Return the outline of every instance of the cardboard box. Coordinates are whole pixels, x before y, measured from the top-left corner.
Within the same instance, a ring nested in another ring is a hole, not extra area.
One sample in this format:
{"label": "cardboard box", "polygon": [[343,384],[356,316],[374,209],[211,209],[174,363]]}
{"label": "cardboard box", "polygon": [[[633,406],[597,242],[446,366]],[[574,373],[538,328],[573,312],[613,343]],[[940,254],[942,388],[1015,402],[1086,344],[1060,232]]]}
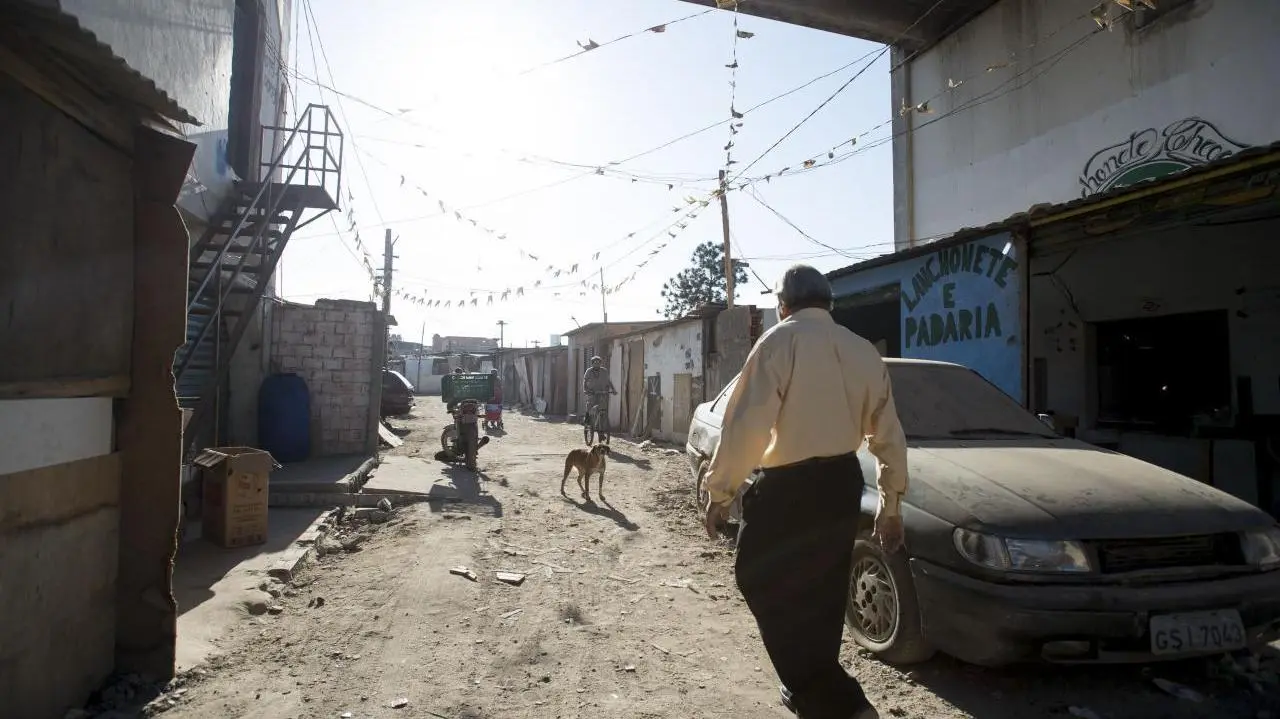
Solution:
{"label": "cardboard box", "polygon": [[240,547],[266,543],[268,531],[268,489],[271,470],[279,466],[267,451],[249,447],[224,447],[203,450],[192,462],[202,470],[202,531],[204,538],[224,547]]}

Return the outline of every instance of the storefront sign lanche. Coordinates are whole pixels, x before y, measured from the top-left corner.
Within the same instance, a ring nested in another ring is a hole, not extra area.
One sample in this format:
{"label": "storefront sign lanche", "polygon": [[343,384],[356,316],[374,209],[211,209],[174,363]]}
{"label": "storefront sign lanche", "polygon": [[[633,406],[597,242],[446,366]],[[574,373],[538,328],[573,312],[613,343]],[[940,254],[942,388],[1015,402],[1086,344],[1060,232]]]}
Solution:
{"label": "storefront sign lanche", "polygon": [[[961,246],[945,248],[928,257],[909,280],[902,283],[902,298],[908,312],[904,330],[904,348],[931,347],[950,343],[1003,337],[1000,309],[993,297],[969,307],[958,306],[956,285],[975,276],[984,277],[994,285],[996,294],[1003,294],[1009,287],[1011,280],[1016,280],[1017,261],[1010,256],[981,242],[971,242]],[[927,312],[921,305],[934,288],[939,288],[940,297]]]}
{"label": "storefront sign lanche", "polygon": [[1228,139],[1211,123],[1194,116],[1176,121],[1159,130],[1153,127],[1132,133],[1125,141],[1102,149],[1087,161],[1078,179],[1081,190],[1081,198],[1178,172],[1230,156],[1249,147]]}

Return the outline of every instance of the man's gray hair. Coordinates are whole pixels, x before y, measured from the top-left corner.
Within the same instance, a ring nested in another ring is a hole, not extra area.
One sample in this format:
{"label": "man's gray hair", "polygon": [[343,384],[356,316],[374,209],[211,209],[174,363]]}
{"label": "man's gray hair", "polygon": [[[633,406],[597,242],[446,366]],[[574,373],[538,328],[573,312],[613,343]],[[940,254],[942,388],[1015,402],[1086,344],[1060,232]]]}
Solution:
{"label": "man's gray hair", "polygon": [[779,280],[775,288],[775,293],[780,303],[794,310],[813,307],[819,307],[830,310],[833,300],[833,293],[830,283],[823,274],[812,266],[801,264],[796,264],[787,269]]}

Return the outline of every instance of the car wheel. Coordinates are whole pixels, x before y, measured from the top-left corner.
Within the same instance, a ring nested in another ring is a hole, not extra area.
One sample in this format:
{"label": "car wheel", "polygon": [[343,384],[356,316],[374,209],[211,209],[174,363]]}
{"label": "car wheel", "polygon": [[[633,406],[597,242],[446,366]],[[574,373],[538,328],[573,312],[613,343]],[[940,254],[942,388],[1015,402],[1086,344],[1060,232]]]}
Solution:
{"label": "car wheel", "polygon": [[848,601],[846,608],[846,623],[855,642],[884,661],[893,664],[910,664],[925,661],[936,652],[923,635],[918,601],[905,552],[900,551],[888,556],[874,542],[863,539],[855,543]]}
{"label": "car wheel", "polygon": [[709,494],[705,487],[705,476],[709,466],[708,462],[704,460],[700,463],[695,480],[695,485],[692,499],[697,509],[705,510],[709,499]]}

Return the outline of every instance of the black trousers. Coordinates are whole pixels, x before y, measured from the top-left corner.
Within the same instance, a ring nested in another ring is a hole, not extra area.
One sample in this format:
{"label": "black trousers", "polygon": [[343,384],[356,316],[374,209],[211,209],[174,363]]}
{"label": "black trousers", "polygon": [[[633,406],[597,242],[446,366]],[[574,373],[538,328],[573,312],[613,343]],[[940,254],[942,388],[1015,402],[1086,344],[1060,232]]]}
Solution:
{"label": "black trousers", "polygon": [[851,568],[851,556],[856,537],[864,479],[855,453],[836,457],[813,459],[787,466],[762,470],[743,497],[735,570],[738,585],[757,622],[764,646],[801,719],[849,719],[870,705],[857,681],[844,670],[839,660]]}

